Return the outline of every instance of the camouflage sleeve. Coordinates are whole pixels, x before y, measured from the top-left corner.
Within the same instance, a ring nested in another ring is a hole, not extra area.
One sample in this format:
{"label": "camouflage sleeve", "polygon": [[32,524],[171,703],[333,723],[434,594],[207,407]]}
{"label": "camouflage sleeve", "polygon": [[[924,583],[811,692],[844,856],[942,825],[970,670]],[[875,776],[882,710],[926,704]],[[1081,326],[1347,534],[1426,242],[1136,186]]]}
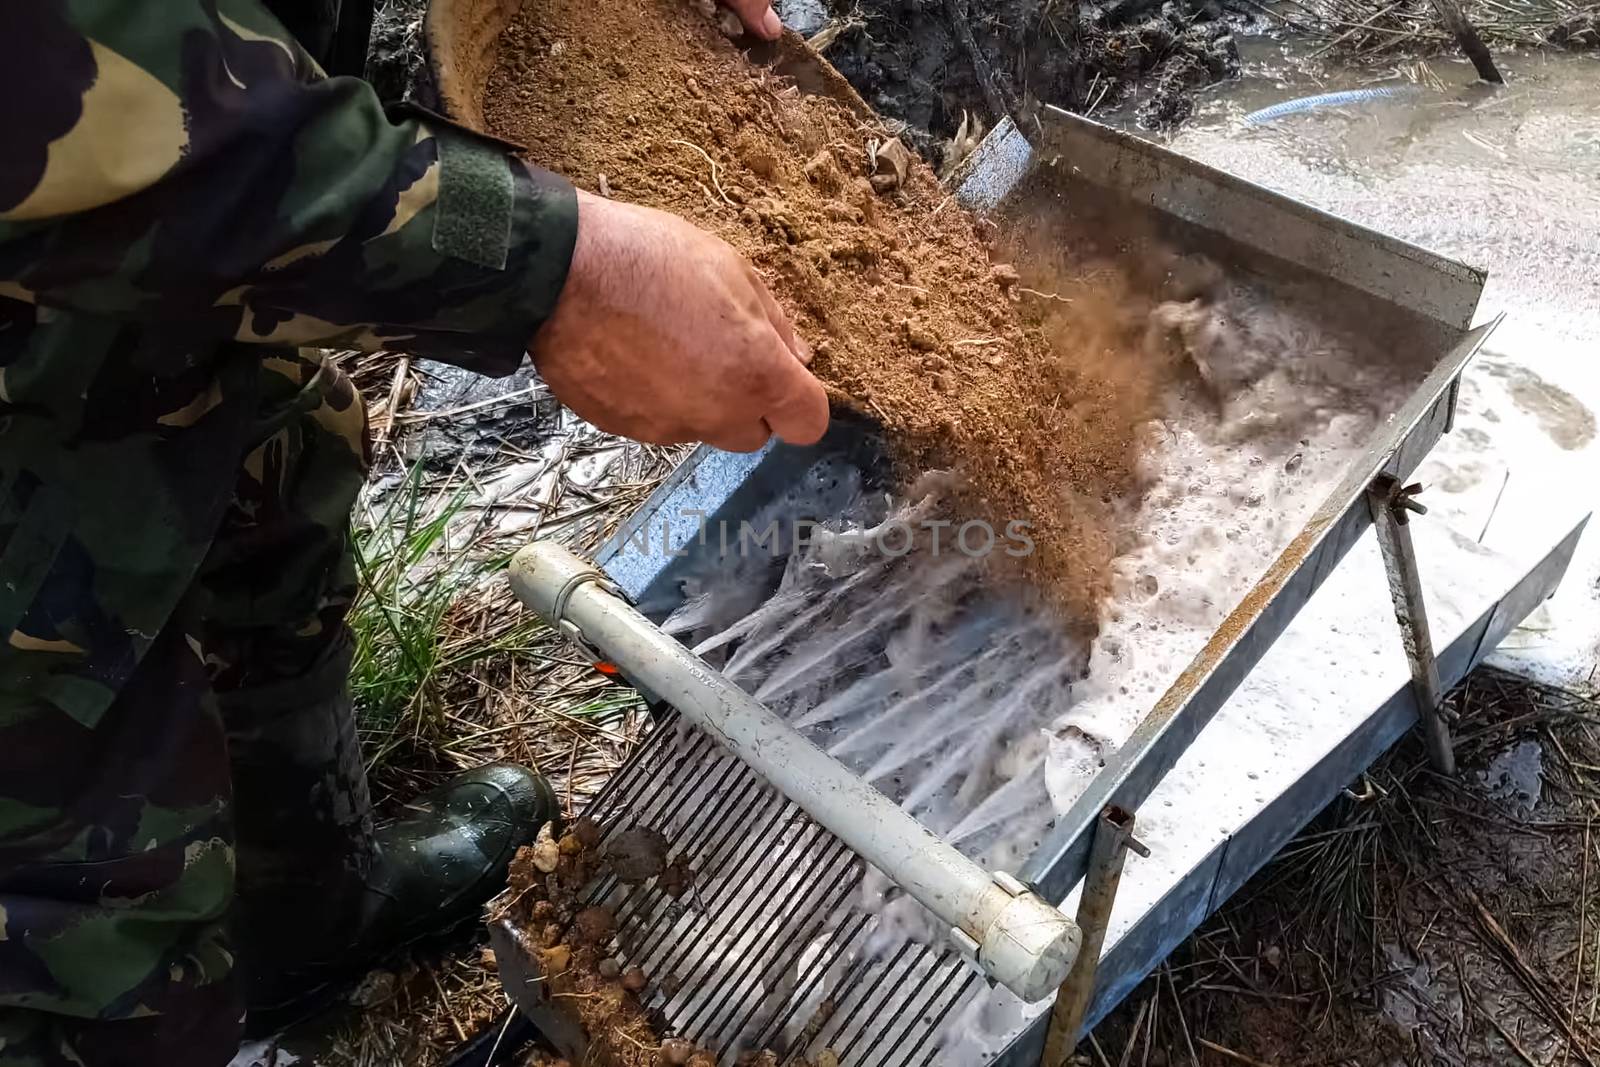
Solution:
{"label": "camouflage sleeve", "polygon": [[393,349],[442,358],[491,373],[510,373],[560,293],[577,233],[576,196],[568,182],[519,161],[502,145],[430,117],[390,118],[365,82],[327,77],[256,0],[13,0],[0,5],[0,98],[27,104],[0,109],[0,296],[139,324],[162,340],[187,345],[219,340]]}

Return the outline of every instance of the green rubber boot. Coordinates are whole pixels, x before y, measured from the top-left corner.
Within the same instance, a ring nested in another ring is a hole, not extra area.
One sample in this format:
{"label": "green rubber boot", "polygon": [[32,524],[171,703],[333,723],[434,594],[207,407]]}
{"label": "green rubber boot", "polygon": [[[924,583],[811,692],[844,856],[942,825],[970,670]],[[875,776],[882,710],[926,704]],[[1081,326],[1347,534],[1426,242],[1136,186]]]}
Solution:
{"label": "green rubber boot", "polygon": [[[248,977],[248,1034],[257,1036],[275,1031],[329,1005],[340,991],[386,957],[480,921],[483,904],[504,887],[508,865],[518,848],[532,842],[542,826],[560,813],[557,799],[546,779],[519,765],[499,762],[469,771],[414,801],[407,816],[376,831],[361,880],[349,876],[350,865],[327,869],[338,881],[323,887],[323,905],[312,912],[254,908],[255,921],[265,924],[244,939],[242,965]],[[275,937],[277,947],[252,955],[249,947]]]}
{"label": "green rubber boot", "polygon": [[476,920],[485,902],[503,887],[510,859],[561,811],[555,794],[545,779],[520,766],[503,762],[475,769],[413,801],[404,817],[376,831],[341,656],[328,664],[325,678],[301,679],[296,685],[230,693],[220,699],[229,728],[237,832],[238,886],[232,922],[249,1009],[247,1033],[263,1035],[311,1014],[386,956]]}
{"label": "green rubber boot", "polygon": [[477,920],[483,904],[504,886],[508,866],[517,849],[532,842],[543,824],[559,816],[560,806],[546,779],[517,764],[497,763],[471,770],[415,801],[407,818],[380,829],[358,924],[360,941],[375,948],[407,945],[466,920]]}

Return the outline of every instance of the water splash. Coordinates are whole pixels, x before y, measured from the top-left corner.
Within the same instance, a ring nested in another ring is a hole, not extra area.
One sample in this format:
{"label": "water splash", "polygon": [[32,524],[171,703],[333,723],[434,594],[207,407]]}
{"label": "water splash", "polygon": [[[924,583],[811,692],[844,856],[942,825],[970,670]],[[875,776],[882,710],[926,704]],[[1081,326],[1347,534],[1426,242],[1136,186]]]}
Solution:
{"label": "water splash", "polygon": [[[663,623],[812,741],[981,862],[1016,861],[1050,815],[1041,767],[1047,753],[1049,725],[1068,708],[1088,650],[1070,641],[1049,614],[1025,607],[1015,595],[996,592],[988,563],[922,537],[903,556],[881,552],[877,537],[890,524],[911,525],[951,514],[948,475],[926,476],[900,500],[860,491],[827,526],[816,529],[781,560],[724,559],[721,570],[708,564],[693,581],[694,595]],[[807,499],[795,497],[781,511],[761,516],[780,525],[779,543],[791,544],[793,524],[812,515]],[[762,597],[729,586],[765,577]],[[807,481],[828,481],[814,468]]]}

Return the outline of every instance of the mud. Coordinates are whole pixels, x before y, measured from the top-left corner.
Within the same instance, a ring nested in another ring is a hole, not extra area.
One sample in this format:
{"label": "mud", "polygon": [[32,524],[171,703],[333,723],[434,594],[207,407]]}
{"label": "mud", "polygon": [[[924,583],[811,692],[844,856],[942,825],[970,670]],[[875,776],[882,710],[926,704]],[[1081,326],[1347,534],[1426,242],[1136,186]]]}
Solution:
{"label": "mud", "polygon": [[645,985],[637,978],[626,978],[608,949],[615,918],[603,908],[585,906],[581,891],[592,877],[608,873],[607,856],[594,856],[582,842],[590,837],[576,830],[560,840],[552,857],[537,845],[521,849],[510,866],[507,896],[491,909],[493,921],[506,920],[525,928],[537,950],[537,961],[553,1002],[579,1026],[589,1043],[586,1061],[625,1067],[656,1067],[661,1042],[636,995]]}
{"label": "mud", "polygon": [[992,127],[998,119],[985,96],[971,55],[962,44],[950,9],[965,8],[974,43],[993,72],[998,96],[1014,117],[1025,116],[1042,103],[1080,112],[1100,111],[1132,102],[1147,126],[1169,126],[1189,116],[1197,88],[1238,75],[1239,57],[1231,34],[1238,19],[1215,0],[1114,0],[1099,4],[1055,4],[1032,0],[1002,0],[977,4],[931,0],[854,0],[834,3],[835,21],[842,28],[825,53],[880,114],[906,127],[902,135],[936,166],[948,162],[964,115]]}
{"label": "mud", "polygon": [[1484,360],[1484,368],[1487,374],[1503,382],[1512,402],[1521,410],[1535,419],[1542,429],[1558,447],[1566,451],[1578,451],[1588,446],[1596,437],[1596,422],[1594,414],[1573,394],[1546,381],[1531,369],[1504,359],[1491,357]]}
{"label": "mud", "polygon": [[954,467],[965,479],[967,512],[1033,523],[1038,550],[1025,564],[1070,617],[1091,624],[1106,585],[1113,541],[1102,503],[1134,491],[1139,423],[1148,416],[1147,400],[1098,375],[1095,362],[1063,369],[1008,264],[992,262],[984,237],[926,167],[888,151],[890,137],[835,74],[812,67],[806,90],[779,70],[806,73],[804,46],[792,36],[768,59],[778,68],[751,62],[697,6],[677,0],[654,0],[638,10],[567,0],[531,0],[505,35],[484,110],[494,132],[526,145],[529,158],[596,192],[679,213],[728,241],[754,263],[817,354],[814,367],[838,407],[853,409],[880,423],[908,477],[933,467]]}
{"label": "mud", "polygon": [[[615,956],[616,917],[605,907],[586,904],[588,887],[610,877],[627,883],[677,873],[692,878],[687,870],[662,866],[667,840],[653,830],[636,828],[617,833],[605,848],[596,848],[603,835],[599,824],[580,818],[569,833],[555,840],[547,831],[538,844],[521,848],[511,864],[506,892],[490,906],[491,922],[506,921],[522,929],[535,949],[537,966],[550,993],[550,1001],[580,1029],[587,1043],[582,1063],[607,1067],[716,1067],[717,1054],[666,1034],[658,1019],[642,1006],[652,986],[652,977],[636,966],[624,969]],[[771,1052],[749,1052],[738,1057],[741,1067],[775,1067],[777,1060]],[[538,1051],[524,1064],[558,1067],[569,1062]]]}

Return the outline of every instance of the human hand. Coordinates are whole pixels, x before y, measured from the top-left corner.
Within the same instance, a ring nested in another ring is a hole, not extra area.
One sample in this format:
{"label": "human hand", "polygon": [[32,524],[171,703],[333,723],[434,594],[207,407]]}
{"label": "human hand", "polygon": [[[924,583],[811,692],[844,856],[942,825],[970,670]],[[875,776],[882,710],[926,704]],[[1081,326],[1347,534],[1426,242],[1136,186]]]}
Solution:
{"label": "human hand", "polygon": [[699,440],[730,451],[757,451],[773,434],[792,444],[813,444],[826,431],[829,415],[825,391],[805,367],[811,355],[753,269],[729,245],[674,215],[579,192],[578,235],[568,278],[555,310],[529,344],[536,368],[553,393],[582,418],[610,432],[657,445]]}
{"label": "human hand", "polygon": [[748,31],[766,40],[775,40],[781,36],[783,28],[781,21],[767,0],[723,0],[727,7],[737,15]]}

